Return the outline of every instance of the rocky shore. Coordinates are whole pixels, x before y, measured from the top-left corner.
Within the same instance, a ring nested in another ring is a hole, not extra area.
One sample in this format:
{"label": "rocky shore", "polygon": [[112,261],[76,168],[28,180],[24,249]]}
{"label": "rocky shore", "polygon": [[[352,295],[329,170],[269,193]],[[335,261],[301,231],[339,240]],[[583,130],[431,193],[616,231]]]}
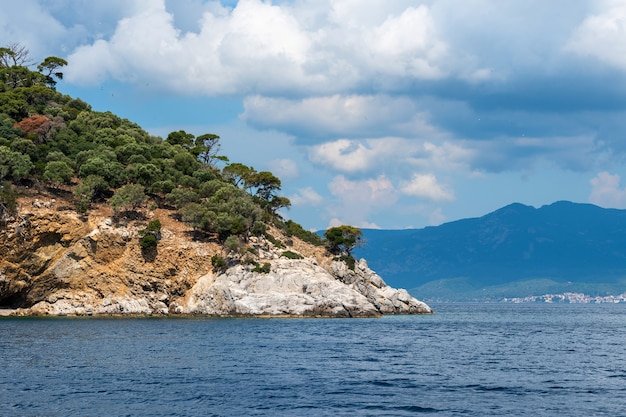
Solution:
{"label": "rocky shore", "polygon": [[[193,231],[174,219],[171,212],[159,209],[149,213],[148,218],[159,218],[163,225],[157,250],[148,257],[137,244],[141,221],[113,222],[111,214],[104,208],[84,218],[51,202],[22,201],[19,217],[10,219],[0,232],[0,315],[104,316],[109,315],[188,315],[278,317],[376,317],[382,314],[432,314],[430,307],[410,296],[407,291],[391,288],[361,259],[351,271],[344,262],[334,261],[323,249],[283,235],[279,230],[271,230],[274,243],[264,238],[252,238],[249,252],[255,254],[254,263],[226,257],[223,247],[214,242],[191,239]],[[223,268],[215,269],[210,262],[214,253],[223,255],[229,260]],[[254,264],[270,264],[269,272],[255,272]],[[283,256],[286,250],[303,258],[289,259]],[[276,238],[282,243],[277,247]]]}

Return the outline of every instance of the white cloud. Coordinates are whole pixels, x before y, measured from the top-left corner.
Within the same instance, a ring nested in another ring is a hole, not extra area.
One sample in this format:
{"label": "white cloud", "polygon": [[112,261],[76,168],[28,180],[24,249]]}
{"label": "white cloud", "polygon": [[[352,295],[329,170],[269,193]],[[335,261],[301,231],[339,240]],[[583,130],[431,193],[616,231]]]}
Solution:
{"label": "white cloud", "polygon": [[272,172],[277,176],[282,179],[291,179],[299,177],[299,171],[296,162],[291,159],[277,159],[275,160],[271,160],[268,164]]}
{"label": "white cloud", "polygon": [[319,194],[311,187],[306,187],[298,190],[297,194],[289,196],[289,199],[294,207],[301,206],[318,206],[322,204],[325,199]]}
{"label": "white cloud", "polygon": [[143,8],[121,20],[112,36],[78,48],[70,57],[66,74],[68,81],[83,84],[95,84],[108,77],[141,85],[148,81],[156,81],[165,89],[192,94],[225,94],[254,92],[336,92],[388,77],[395,83],[395,78],[426,79],[440,77],[445,71],[439,68],[447,47],[438,37],[427,6],[409,7],[397,11],[391,6],[371,24],[353,21],[363,5],[350,1],[328,2],[334,6],[325,9],[306,1],[289,5],[276,5],[258,0],[240,0],[233,9],[207,7],[198,23],[199,31],[190,31],[195,26],[187,14],[180,19],[184,32],[175,26],[175,20],[162,1],[142,1]]}
{"label": "white cloud", "polygon": [[621,0],[605,0],[597,3],[601,5],[599,12],[586,18],[574,32],[565,48],[568,51],[592,57],[626,71],[626,3]]}
{"label": "white cloud", "polygon": [[401,192],[407,195],[428,199],[434,201],[450,201],[454,200],[454,194],[444,186],[439,183],[435,175],[431,174],[414,174],[410,181],[403,184],[400,189]]}
{"label": "white cloud", "polygon": [[55,43],[62,38],[72,36],[72,31],[66,28],[35,0],[25,0],[17,2],[3,2],[0,17],[0,37],[2,41],[1,48],[13,43],[18,43],[28,48],[34,60],[41,61],[44,57],[49,55],[49,51],[56,47]]}
{"label": "white cloud", "polygon": [[393,206],[397,202],[399,195],[395,188],[389,179],[382,175],[378,177],[359,181],[352,181],[341,175],[334,178],[328,186],[331,193],[335,198],[337,202],[328,205],[328,209],[332,218],[341,219],[341,223],[346,224],[350,224],[359,227],[367,227],[374,224],[368,219],[372,214]]}
{"label": "white cloud", "polygon": [[375,150],[369,149],[357,141],[353,141],[345,139],[341,139],[336,141],[322,144],[310,148],[309,155],[311,161],[318,164],[327,165],[340,172],[363,172],[371,168],[372,161],[376,154]]}
{"label": "white cloud", "polygon": [[444,135],[430,124],[428,111],[419,109],[414,101],[407,97],[393,97],[385,94],[371,95],[344,95],[337,94],[330,96],[317,96],[300,99],[275,98],[256,95],[247,97],[244,101],[244,112],[241,117],[249,124],[263,128],[277,128],[296,134],[350,137],[376,136],[384,132],[385,135],[405,135],[433,137],[440,137]]}
{"label": "white cloud", "polygon": [[390,16],[379,26],[374,28],[370,35],[371,52],[373,58],[372,65],[374,69],[385,74],[389,74],[419,78],[432,79],[440,78],[445,75],[439,64],[445,58],[448,51],[447,45],[437,38],[436,27],[427,5],[421,5],[416,8],[410,7],[397,16]]}
{"label": "white cloud", "polygon": [[379,168],[385,168],[391,171],[400,171],[418,168],[423,170],[438,169],[449,171],[465,171],[469,168],[469,164],[476,156],[476,151],[459,144],[445,142],[439,145],[428,141],[390,137],[377,139],[355,140],[341,139],[309,147],[309,159],[314,163],[329,167],[337,171],[347,173],[360,173]]}
{"label": "white cloud", "polygon": [[626,208],[626,188],[622,188],[620,183],[621,179],[618,174],[613,175],[605,171],[597,174],[598,175],[589,181],[592,186],[592,190],[589,197],[589,202],[600,206],[614,208]]}
{"label": "white cloud", "polygon": [[410,148],[405,149],[404,156],[411,165],[425,170],[430,169],[440,169],[448,171],[467,171],[470,167],[470,162],[476,158],[477,150],[472,148],[473,144],[460,141],[453,142],[451,141],[444,142],[440,145],[427,141],[420,144],[412,153]]}

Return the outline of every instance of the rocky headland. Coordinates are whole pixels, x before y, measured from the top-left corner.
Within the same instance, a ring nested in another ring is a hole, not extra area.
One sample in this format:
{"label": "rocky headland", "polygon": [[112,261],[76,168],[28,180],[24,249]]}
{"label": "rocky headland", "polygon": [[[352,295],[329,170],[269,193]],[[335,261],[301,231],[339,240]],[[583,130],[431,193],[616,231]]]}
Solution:
{"label": "rocky headland", "polygon": [[[418,314],[433,313],[429,306],[409,295],[407,291],[390,288],[363,260],[357,261],[353,271],[343,262],[335,260],[325,249],[285,235],[278,229],[269,230],[274,239],[251,237],[247,252],[235,258],[226,254],[223,247],[210,239],[196,239],[192,227],[176,220],[174,211],[158,209],[148,212],[146,218],[140,220],[116,219],[108,206],[104,205],[82,216],[51,198],[24,198],[19,201],[18,215],[8,218],[0,231],[0,305],[4,315],[104,316],[111,315],[191,315],[249,317],[376,317],[382,314]],[[138,245],[140,231],[151,218],[158,218],[163,223],[157,248],[148,255]],[[214,254],[223,255],[227,262],[217,269],[210,260]],[[257,271],[260,264],[269,264],[269,271]]]}

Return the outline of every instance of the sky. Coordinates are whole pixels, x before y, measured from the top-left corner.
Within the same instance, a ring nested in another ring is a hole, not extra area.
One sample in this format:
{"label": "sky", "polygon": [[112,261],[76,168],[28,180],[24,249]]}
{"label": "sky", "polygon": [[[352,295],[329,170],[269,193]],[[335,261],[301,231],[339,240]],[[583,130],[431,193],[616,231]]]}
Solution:
{"label": "sky", "polygon": [[429,0],[249,0],[231,1],[171,0],[3,0],[0,18],[0,45],[16,42],[27,47],[35,62],[54,55],[69,61],[57,90],[89,102],[96,111],[112,111],[160,137],[181,129],[193,134],[214,133],[221,137],[222,152],[231,160],[273,173],[282,180],[282,192],[293,204],[283,215],[312,230],[343,224],[364,228],[398,229],[423,227],[464,218],[481,216],[515,201],[536,207],[562,200],[626,209],[626,0]]}

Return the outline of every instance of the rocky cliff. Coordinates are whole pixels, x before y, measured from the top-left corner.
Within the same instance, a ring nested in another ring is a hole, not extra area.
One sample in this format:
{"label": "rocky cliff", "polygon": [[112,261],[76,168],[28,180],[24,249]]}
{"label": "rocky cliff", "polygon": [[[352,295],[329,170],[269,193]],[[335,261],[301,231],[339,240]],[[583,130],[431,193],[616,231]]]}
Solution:
{"label": "rocky cliff", "polygon": [[[280,247],[264,238],[252,238],[247,253],[234,260],[225,256],[223,247],[214,242],[193,239],[193,231],[173,218],[173,212],[159,209],[153,211],[142,221],[124,219],[113,222],[111,210],[104,206],[90,212],[89,216],[81,216],[51,199],[21,199],[17,216],[10,217],[0,228],[0,304],[6,313],[18,315],[151,315],[194,314],[216,316],[374,317],[383,314],[415,314],[432,312],[428,306],[412,297],[406,291],[391,288],[361,259],[352,271],[342,262],[333,261],[323,249],[283,235],[276,229],[269,232],[286,247]],[[161,237],[156,250],[147,255],[138,245],[139,231],[152,217],[162,221]],[[222,254],[228,261],[217,271],[210,262],[213,254]],[[250,257],[258,264],[270,264],[270,272],[254,272]],[[294,254],[302,255],[303,259],[289,259],[280,256],[287,250]]]}

